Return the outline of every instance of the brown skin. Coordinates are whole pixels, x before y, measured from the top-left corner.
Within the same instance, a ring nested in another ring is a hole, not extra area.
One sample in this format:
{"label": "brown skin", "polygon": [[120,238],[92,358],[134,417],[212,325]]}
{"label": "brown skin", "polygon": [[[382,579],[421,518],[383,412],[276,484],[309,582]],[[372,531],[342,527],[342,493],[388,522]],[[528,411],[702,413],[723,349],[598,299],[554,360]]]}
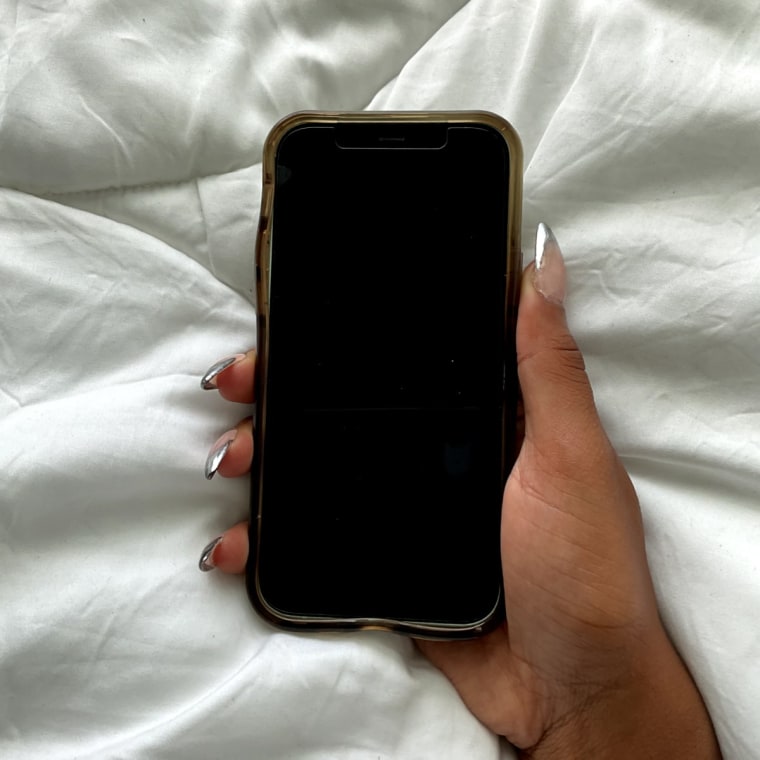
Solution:
{"label": "brown skin", "polygon": [[[520,454],[505,489],[502,518],[502,556],[508,623],[481,639],[462,642],[417,642],[420,649],[451,681],[470,710],[491,730],[508,738],[526,758],[568,760],[572,758],[647,758],[713,760],[721,756],[708,713],[692,678],[669,639],[660,620],[645,551],[641,516],[635,491],[600,423],[580,352],[568,330],[563,307],[549,301],[534,289],[530,267],[524,275],[517,332],[518,368],[525,406],[525,435]],[[214,563],[223,572],[243,572],[248,552],[247,526],[243,522],[227,531],[214,553]],[[219,391],[230,401],[250,402],[255,357],[251,355],[219,376]],[[251,421],[244,420],[219,472],[227,478],[246,474],[250,467],[252,447]]]}

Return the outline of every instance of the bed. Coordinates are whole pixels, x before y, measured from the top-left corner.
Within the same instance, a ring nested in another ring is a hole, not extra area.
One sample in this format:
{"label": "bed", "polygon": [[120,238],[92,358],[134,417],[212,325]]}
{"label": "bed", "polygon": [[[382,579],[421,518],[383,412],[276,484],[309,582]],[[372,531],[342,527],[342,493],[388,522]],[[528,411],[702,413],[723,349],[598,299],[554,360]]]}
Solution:
{"label": "bed", "polygon": [[204,543],[247,513],[245,482],[202,478],[206,452],[215,438],[247,412],[199,389],[199,377],[217,358],[251,347],[255,330],[253,263],[263,138],[277,118],[300,109],[487,109],[512,121],[525,148],[524,249],[541,219],[551,224],[565,251],[569,275],[568,319],[583,349],[603,420],[636,485],[644,514],[649,556],[665,623],[705,697],[727,760],[760,758],[760,276],[760,10],[752,0],[638,0],[629,3],[559,0],[190,0],[179,4],[128,0],[34,3],[22,0],[0,6],[0,755],[8,760],[259,758],[266,760],[504,759],[515,756],[468,713],[447,681],[404,638],[379,633],[303,636],[274,631],[251,611],[240,579],[198,573],[197,560]]}

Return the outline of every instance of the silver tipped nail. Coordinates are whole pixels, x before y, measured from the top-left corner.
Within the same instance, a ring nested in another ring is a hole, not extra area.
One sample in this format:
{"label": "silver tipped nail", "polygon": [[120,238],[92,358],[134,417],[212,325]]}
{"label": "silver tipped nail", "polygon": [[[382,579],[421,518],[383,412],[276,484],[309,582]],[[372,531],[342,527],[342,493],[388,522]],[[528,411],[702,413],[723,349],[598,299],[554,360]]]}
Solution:
{"label": "silver tipped nail", "polygon": [[223,536],[219,536],[211,541],[203,550],[199,562],[199,569],[204,572],[208,572],[214,569],[215,567],[212,556],[215,549],[222,540]]}
{"label": "silver tipped nail", "polygon": [[245,358],[245,354],[237,354],[220,360],[210,367],[201,379],[200,384],[202,389],[207,390],[213,390],[217,388],[216,379],[219,374],[237,362]]}
{"label": "silver tipped nail", "polygon": [[216,446],[210,451],[205,463],[204,473],[207,480],[212,479],[216,473],[221,463],[228,451],[234,439],[234,435],[220,445]]}
{"label": "silver tipped nail", "polygon": [[558,244],[553,232],[549,226],[543,222],[539,222],[536,232],[535,255],[535,262],[537,270],[542,268],[544,252],[550,243]]}
{"label": "silver tipped nail", "polygon": [[561,250],[556,238],[549,226],[544,223],[538,223],[536,237],[535,264],[533,274],[533,284],[536,290],[548,301],[556,305],[562,305],[564,301],[566,292],[566,271]]}

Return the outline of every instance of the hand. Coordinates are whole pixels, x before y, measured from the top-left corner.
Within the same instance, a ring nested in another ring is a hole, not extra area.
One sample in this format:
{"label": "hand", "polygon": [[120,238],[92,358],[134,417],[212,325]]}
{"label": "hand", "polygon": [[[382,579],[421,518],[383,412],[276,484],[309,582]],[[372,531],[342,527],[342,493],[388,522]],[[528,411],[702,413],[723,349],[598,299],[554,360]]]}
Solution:
{"label": "hand", "polygon": [[[507,483],[503,503],[501,537],[507,623],[485,637],[465,642],[417,642],[420,649],[447,675],[471,711],[491,730],[506,737],[529,758],[720,758],[710,719],[697,689],[661,624],[646,558],[641,518],[636,494],[600,423],[581,355],[567,327],[563,308],[565,271],[560,249],[547,226],[539,225],[536,261],[524,274],[517,330],[518,369],[525,407],[525,435],[520,454]],[[251,423],[247,420],[239,424],[233,441],[223,436],[210,453],[211,471],[232,477],[249,471],[252,450]],[[242,522],[205,548],[201,568],[217,567],[226,572],[242,572],[248,553],[247,525]],[[230,400],[251,402],[254,356],[235,356],[228,367],[216,373],[209,383]]]}

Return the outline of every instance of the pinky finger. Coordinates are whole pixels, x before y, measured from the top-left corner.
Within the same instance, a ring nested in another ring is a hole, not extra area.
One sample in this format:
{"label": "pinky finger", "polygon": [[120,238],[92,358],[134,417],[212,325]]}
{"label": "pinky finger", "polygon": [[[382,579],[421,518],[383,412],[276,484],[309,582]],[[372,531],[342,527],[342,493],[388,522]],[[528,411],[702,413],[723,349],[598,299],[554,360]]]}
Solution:
{"label": "pinky finger", "polygon": [[207,572],[216,568],[225,573],[232,574],[239,574],[244,571],[249,551],[248,522],[241,522],[226,531],[207,545],[202,552],[199,564],[200,570]]}

